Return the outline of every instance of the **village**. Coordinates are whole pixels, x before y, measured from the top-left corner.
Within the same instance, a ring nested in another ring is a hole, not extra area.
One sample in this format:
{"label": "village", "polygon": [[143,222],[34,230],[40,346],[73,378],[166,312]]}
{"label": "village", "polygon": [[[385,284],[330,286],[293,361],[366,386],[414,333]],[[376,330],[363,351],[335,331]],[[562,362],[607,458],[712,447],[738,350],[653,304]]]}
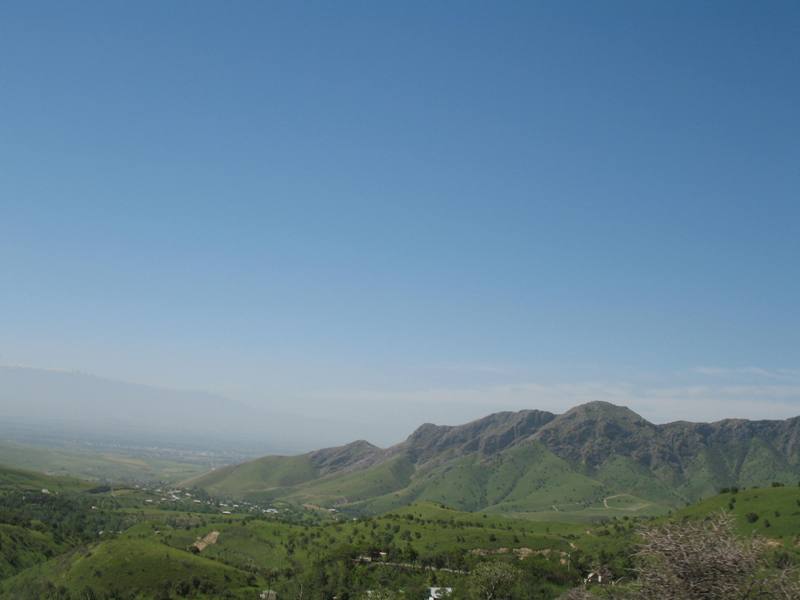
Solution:
{"label": "village", "polygon": [[283,513],[287,515],[296,512],[297,508],[286,505],[280,507],[243,500],[236,501],[219,499],[212,497],[202,491],[185,489],[175,486],[158,486],[151,484],[135,484],[127,490],[135,490],[141,493],[134,497],[145,496],[142,501],[145,506],[157,507],[163,510],[181,510],[204,513],[217,513],[223,515],[232,515],[237,514],[275,516]]}

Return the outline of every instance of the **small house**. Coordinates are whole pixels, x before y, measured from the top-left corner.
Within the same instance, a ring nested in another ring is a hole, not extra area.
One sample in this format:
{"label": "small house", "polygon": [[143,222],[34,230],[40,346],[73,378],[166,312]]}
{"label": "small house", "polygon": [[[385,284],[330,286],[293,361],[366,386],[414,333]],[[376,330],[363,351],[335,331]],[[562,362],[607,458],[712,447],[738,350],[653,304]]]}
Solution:
{"label": "small house", "polygon": [[450,587],[429,587],[429,600],[440,600],[444,599],[448,597],[452,594],[453,589]]}

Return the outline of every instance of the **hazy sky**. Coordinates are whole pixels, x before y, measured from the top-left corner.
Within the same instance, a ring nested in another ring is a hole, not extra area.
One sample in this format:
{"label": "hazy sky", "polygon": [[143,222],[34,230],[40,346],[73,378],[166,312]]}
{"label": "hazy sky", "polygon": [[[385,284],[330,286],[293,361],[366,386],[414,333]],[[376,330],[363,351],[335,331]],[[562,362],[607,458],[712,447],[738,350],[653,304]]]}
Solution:
{"label": "hazy sky", "polygon": [[493,410],[528,407],[558,409],[589,399],[620,401],[655,419],[800,414],[800,3],[712,2],[398,2],[394,3],[4,2],[0,19],[0,363],[76,369],[130,381],[212,391],[285,411],[326,413],[370,427],[390,417],[393,427],[426,420],[457,422]]}

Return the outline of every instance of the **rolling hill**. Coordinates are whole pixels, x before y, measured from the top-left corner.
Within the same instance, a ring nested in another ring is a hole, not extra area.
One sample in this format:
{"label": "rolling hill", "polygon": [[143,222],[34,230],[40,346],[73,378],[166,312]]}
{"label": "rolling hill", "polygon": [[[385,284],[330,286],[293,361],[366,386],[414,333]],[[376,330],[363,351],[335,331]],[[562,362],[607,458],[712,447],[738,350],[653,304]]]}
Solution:
{"label": "rolling hill", "polygon": [[[608,510],[624,517],[594,524],[558,522],[571,514],[563,510],[546,522],[509,518],[499,510],[494,514],[455,510],[438,502],[416,501],[374,517],[352,519],[347,515],[281,504],[279,512],[269,513],[251,505],[207,504],[180,489],[181,502],[156,502],[162,490],[129,488],[118,489],[0,467],[0,597],[23,600],[45,598],[210,598],[250,599],[267,589],[277,590],[278,597],[329,597],[344,589],[354,598],[367,590],[383,587],[409,589],[411,597],[423,597],[431,581],[464,590],[471,572],[483,562],[513,564],[521,584],[534,599],[551,600],[579,582],[600,560],[613,573],[629,573],[638,527],[653,521],[626,518],[640,513],[640,500],[623,493],[604,498]],[[768,539],[768,548],[784,561],[797,561],[800,505],[800,488],[796,485],[726,491],[656,520],[656,524],[703,518],[721,510],[732,511],[739,532],[748,538],[753,532]],[[503,498],[499,504],[521,502],[542,476],[555,482],[538,498],[586,485],[591,490],[604,484],[580,474],[538,442],[513,444],[493,456],[503,456],[499,465],[482,466],[476,457],[450,469],[470,476],[443,480],[428,493],[433,495],[467,480],[482,482],[488,503]],[[398,453],[384,460],[383,451],[362,442],[304,457],[302,478],[316,472],[317,490],[348,484],[368,495],[391,483],[418,486],[415,462],[406,454]],[[288,491],[315,482],[314,478],[298,485],[286,478],[298,463],[285,460],[288,469],[274,476]],[[464,442],[455,430],[449,439]],[[511,493],[499,483],[514,483]],[[278,459],[261,462],[268,469]],[[449,459],[433,470],[448,466]]]}
{"label": "rolling hill", "polygon": [[264,500],[278,499],[364,513],[379,513],[420,501],[437,501],[461,510],[507,513],[538,518],[580,519],[608,515],[658,514],[714,494],[722,487],[766,485],[774,481],[789,483],[800,479],[800,418],[777,421],[726,420],[713,423],[676,422],[656,426],[627,408],[593,401],[559,415],[535,410],[497,413],[461,426],[422,425],[403,442],[384,450],[363,441],[295,456],[270,456],[216,470],[184,483],[212,493],[237,498]]}
{"label": "rolling hill", "polygon": [[[502,555],[509,560],[536,559],[537,587],[548,598],[555,597],[578,573],[567,573],[561,561],[584,533],[585,526],[572,524],[544,524],[455,511],[433,503],[417,503],[381,517],[353,520],[309,509],[267,514],[242,506],[243,512],[220,511],[196,503],[189,497],[177,505],[152,503],[160,494],[151,489],[126,488],[114,491],[109,487],[0,467],[0,597],[23,600],[45,598],[72,600],[91,598],[256,598],[266,588],[278,589],[279,596],[295,597],[324,584],[326,588],[364,590],[387,584],[403,586],[422,598],[432,571],[444,586],[463,581],[467,566]],[[341,453],[328,453],[318,459],[336,462]],[[552,582],[541,577],[541,568],[555,573]],[[361,445],[346,451],[358,454],[369,449]],[[587,557],[597,553],[587,538]]]}

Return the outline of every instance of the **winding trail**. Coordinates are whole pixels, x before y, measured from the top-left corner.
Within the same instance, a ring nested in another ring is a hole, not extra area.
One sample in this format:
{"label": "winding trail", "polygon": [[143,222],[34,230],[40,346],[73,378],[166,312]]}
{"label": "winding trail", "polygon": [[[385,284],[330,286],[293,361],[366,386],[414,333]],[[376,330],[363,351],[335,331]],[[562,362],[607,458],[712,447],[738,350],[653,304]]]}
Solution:
{"label": "winding trail", "polygon": [[[642,503],[640,499],[630,494],[624,493],[608,496],[603,499],[603,504],[606,509],[619,510],[626,511],[630,511],[634,512],[643,508],[650,506],[652,503],[645,501]],[[609,507],[608,500],[621,497],[626,497],[626,496],[640,501],[640,503],[632,506]]]}
{"label": "winding trail", "polygon": [[618,495],[614,495],[606,497],[603,500],[604,508],[609,509],[612,507],[609,507],[608,502],[609,499],[612,499],[627,495],[628,494],[616,494]]}

